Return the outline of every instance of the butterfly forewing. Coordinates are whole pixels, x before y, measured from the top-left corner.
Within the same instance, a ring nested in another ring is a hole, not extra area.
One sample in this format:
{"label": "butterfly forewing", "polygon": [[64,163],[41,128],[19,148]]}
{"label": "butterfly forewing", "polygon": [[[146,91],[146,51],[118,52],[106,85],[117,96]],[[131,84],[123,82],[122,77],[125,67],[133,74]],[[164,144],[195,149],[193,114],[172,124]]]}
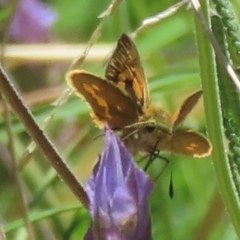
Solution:
{"label": "butterfly forewing", "polygon": [[106,121],[112,129],[120,129],[127,125],[134,123],[138,120],[138,114],[136,105],[129,96],[111,82],[94,75],[86,72],[82,70],[71,70],[67,76],[68,81],[69,85],[76,93],[78,95],[89,103],[93,111],[93,117],[96,123],[101,127]]}
{"label": "butterfly forewing", "polygon": [[186,117],[191,111],[197,103],[202,94],[202,93],[201,89],[200,91],[196,92],[186,99],[182,105],[179,110],[176,111],[172,118],[173,124],[173,129],[175,129]]}
{"label": "butterfly forewing", "polygon": [[149,93],[147,80],[145,77],[144,71],[141,65],[140,58],[137,50],[132,40],[125,34],[123,34],[118,41],[117,46],[107,65],[105,76],[108,80],[112,81],[120,87],[120,88],[125,90],[131,97],[136,104],[137,104],[139,113],[142,114],[144,112],[149,100]]}

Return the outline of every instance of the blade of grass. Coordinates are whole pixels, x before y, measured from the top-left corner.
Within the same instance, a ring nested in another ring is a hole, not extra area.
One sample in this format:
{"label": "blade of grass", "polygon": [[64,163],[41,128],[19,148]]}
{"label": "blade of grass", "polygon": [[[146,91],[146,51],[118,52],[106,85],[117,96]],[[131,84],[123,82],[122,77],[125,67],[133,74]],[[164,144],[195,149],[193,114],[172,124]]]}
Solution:
{"label": "blade of grass", "polygon": [[[234,186],[233,182],[231,178],[231,171],[230,167],[228,163],[228,157],[225,149],[224,142],[224,131],[222,125],[222,112],[220,106],[220,100],[215,67],[215,61],[214,56],[209,40],[206,36],[205,30],[202,28],[202,24],[199,20],[195,15],[195,23],[197,43],[198,47],[199,61],[201,74],[202,84],[204,95],[204,100],[206,115],[206,120],[209,136],[213,146],[213,152],[212,156],[215,170],[221,195],[233,224],[237,232],[238,236],[240,236],[239,228],[240,224],[240,214],[236,213],[236,209],[239,208],[235,193]],[[208,0],[202,2],[204,11],[209,23],[209,16],[207,15],[209,6]]]}

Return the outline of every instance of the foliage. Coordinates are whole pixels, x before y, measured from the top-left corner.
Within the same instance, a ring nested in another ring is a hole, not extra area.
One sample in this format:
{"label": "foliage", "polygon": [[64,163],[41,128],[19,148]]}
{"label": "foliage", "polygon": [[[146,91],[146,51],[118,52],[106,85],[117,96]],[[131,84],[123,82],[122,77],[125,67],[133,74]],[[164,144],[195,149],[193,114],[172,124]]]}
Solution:
{"label": "foliage", "polygon": [[[76,211],[77,200],[45,159],[41,152],[37,149],[30,155],[23,155],[27,147],[32,140],[14,114],[11,114],[11,125],[14,150],[9,150],[9,139],[6,129],[6,119],[2,113],[0,119],[0,191],[0,215],[7,239],[27,239],[26,229],[21,221],[21,227],[15,222],[22,218],[22,206],[15,181],[11,158],[11,154],[15,155],[17,166],[22,166],[19,173],[23,191],[28,204],[28,209],[36,239],[82,239],[89,225],[90,218],[80,206]],[[200,159],[194,159],[169,153],[164,155],[170,160],[170,164],[156,182],[151,196],[150,209],[152,224],[153,239],[218,239],[223,240],[236,238],[236,234],[220,195],[214,170],[211,157]],[[6,51],[5,67],[29,104],[34,115],[40,125],[44,127],[46,119],[54,113],[45,130],[82,183],[86,183],[103,145],[102,132],[95,127],[89,118],[89,109],[82,100],[72,96],[58,106],[51,104],[62,95],[67,86],[64,77],[71,63],[68,59],[64,61],[59,60],[52,56],[53,61],[41,61],[41,57],[33,63],[27,62],[19,64],[18,58],[10,61]],[[175,14],[163,19],[159,23],[140,32],[135,40],[148,79],[152,101],[172,114],[190,94],[201,88],[199,62],[195,37],[195,20],[193,10],[184,5]],[[67,44],[69,48],[73,42],[86,44],[101,20],[103,25],[100,38],[93,47],[108,44],[110,50],[116,41],[123,32],[132,33],[139,27],[144,19],[163,11],[176,3],[172,0],[152,1],[123,1],[112,15],[102,20],[97,17],[109,6],[110,1],[78,0],[66,1],[56,1],[48,1],[51,6],[58,14],[58,18],[51,30],[50,42],[59,46],[59,42]],[[207,135],[203,102],[200,102],[184,122],[184,126],[197,130]],[[81,67],[96,74],[104,76],[104,65],[108,52],[96,61],[86,58]],[[149,169],[149,173],[153,178],[158,175],[165,162],[158,158]],[[10,17],[9,6],[6,10],[3,6],[0,12],[0,16],[5,27]],[[173,200],[168,197],[171,170],[173,174],[173,181],[175,194]],[[234,1],[236,13],[240,14],[240,6],[238,1]],[[9,38],[8,42],[13,43],[13,39]],[[0,110],[3,113],[3,106]]]}

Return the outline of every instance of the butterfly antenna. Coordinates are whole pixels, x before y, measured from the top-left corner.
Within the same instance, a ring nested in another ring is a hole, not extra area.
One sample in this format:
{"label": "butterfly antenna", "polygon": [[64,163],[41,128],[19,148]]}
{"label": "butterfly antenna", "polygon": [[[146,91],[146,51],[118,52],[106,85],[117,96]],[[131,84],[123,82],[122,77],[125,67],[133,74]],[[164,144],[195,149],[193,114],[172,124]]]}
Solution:
{"label": "butterfly antenna", "polygon": [[143,121],[137,122],[123,127],[126,128],[133,128],[148,127],[150,126],[155,127],[156,125],[156,121],[154,120],[146,120],[148,121]]}
{"label": "butterfly antenna", "polygon": [[[172,163],[169,164],[171,164],[170,167],[170,175],[169,190],[169,197],[172,199],[174,197],[174,193],[173,178],[173,170]],[[173,150],[172,152],[173,146],[173,140],[174,132],[172,129],[172,133],[171,148],[171,158],[172,160],[172,156]]]}
{"label": "butterfly antenna", "polygon": [[122,141],[123,141],[135,134],[138,130],[137,129],[130,132],[130,133],[122,138],[121,137]]}
{"label": "butterfly antenna", "polygon": [[173,174],[172,165],[171,163],[171,167],[170,172],[171,170],[170,176],[169,191],[169,196],[172,200],[174,196],[174,192],[173,179]]}

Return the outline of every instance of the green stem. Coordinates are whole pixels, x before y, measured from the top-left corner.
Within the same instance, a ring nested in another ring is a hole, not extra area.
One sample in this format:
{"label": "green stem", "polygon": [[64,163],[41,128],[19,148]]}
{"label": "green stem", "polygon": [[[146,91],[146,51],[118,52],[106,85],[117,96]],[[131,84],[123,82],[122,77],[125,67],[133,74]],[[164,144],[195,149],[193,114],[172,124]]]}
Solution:
{"label": "green stem", "polygon": [[[204,100],[206,116],[206,120],[209,136],[213,146],[213,151],[212,155],[213,163],[218,182],[219,187],[221,195],[233,224],[238,235],[240,238],[240,221],[239,206],[238,202],[237,195],[234,189],[234,184],[231,177],[231,171],[230,167],[228,163],[228,157],[225,150],[224,143],[224,131],[222,125],[222,114],[220,106],[220,99],[215,67],[215,63],[214,54],[212,48],[205,32],[199,19],[195,16],[195,21],[196,35],[198,48],[199,60],[202,83],[203,90],[204,94]],[[207,0],[201,1],[204,12],[206,17],[209,23],[209,17],[207,14],[211,11],[207,10],[209,9],[208,1]]]}

